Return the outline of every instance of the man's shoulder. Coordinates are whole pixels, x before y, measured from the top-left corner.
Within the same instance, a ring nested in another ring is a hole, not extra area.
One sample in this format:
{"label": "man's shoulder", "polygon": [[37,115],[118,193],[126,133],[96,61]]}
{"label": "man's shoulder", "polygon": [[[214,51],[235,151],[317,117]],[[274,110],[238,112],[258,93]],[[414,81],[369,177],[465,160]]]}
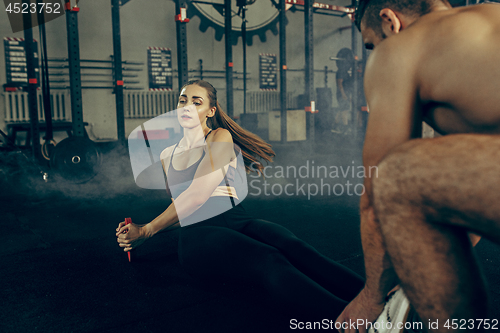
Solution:
{"label": "man's shoulder", "polygon": [[399,34],[388,38],[379,44],[372,53],[369,58],[366,66],[364,84],[365,82],[365,93],[369,95],[374,94],[393,92],[397,91],[402,94],[412,93],[418,89],[419,75],[422,61],[421,50],[416,46],[408,41],[405,36]]}
{"label": "man's shoulder", "polygon": [[408,38],[401,33],[390,37],[381,42],[372,52],[368,60],[367,67],[367,71],[380,69],[381,66],[386,70],[394,68],[395,69],[404,66],[411,66],[412,62],[416,60],[415,56],[418,49],[415,45],[411,43],[409,38]]}
{"label": "man's shoulder", "polygon": [[498,31],[500,24],[500,4],[496,3],[490,3],[488,4],[481,4],[463,7],[457,7],[447,10],[433,12],[425,15],[420,18],[413,24],[409,26],[407,30],[415,35],[419,35],[423,37],[423,41],[430,41],[428,44],[433,47],[448,43],[467,41],[484,32],[488,32],[492,30]]}

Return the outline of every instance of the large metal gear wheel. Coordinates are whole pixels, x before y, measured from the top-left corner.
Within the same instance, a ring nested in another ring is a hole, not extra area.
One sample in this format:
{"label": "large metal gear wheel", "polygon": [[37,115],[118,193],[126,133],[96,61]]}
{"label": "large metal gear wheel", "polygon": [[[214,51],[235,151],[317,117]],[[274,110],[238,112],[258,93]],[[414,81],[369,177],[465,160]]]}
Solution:
{"label": "large metal gear wheel", "polygon": [[[253,38],[256,34],[262,43],[267,41],[266,33],[269,29],[274,35],[278,35],[278,31],[279,13],[278,9],[274,7],[271,1],[267,0],[260,0],[250,5],[251,1],[247,1],[248,5],[246,14],[247,26],[247,45],[250,46],[253,44]],[[215,39],[220,42],[224,35],[224,0],[212,0],[213,4],[188,2],[188,8],[187,13],[188,17],[198,16],[201,20],[199,30],[205,33],[210,26],[215,30]],[[241,36],[241,25],[242,21],[241,17],[237,15],[238,8],[236,4],[236,0],[232,0],[232,26],[233,36],[232,44],[237,46],[238,40]]]}

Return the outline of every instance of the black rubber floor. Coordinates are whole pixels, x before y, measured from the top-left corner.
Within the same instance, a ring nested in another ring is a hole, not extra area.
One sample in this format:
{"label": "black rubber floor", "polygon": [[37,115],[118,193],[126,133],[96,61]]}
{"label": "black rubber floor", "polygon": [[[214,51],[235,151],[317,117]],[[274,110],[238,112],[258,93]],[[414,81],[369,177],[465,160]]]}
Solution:
{"label": "black rubber floor", "polygon": [[[2,165],[2,217],[0,221],[0,332],[285,332],[290,330],[290,319],[280,314],[280,309],[275,306],[256,287],[232,285],[205,285],[191,279],[181,268],[177,259],[177,232],[159,234],[134,252],[134,260],[131,264],[116,243],[115,230],[117,223],[130,216],[135,223],[147,223],[164,209],[169,201],[164,191],[144,190],[135,186],[128,161],[123,152],[107,149],[104,158],[103,171],[92,181],[83,185],[73,185],[62,182],[43,183],[32,169],[18,171],[15,156]],[[354,195],[316,196],[257,195],[251,188],[244,204],[254,215],[283,225],[326,255],[363,274],[363,262],[359,233],[358,197]],[[321,154],[297,145],[294,149],[277,147],[278,156],[274,165],[294,165],[298,167],[314,161],[316,165],[360,165],[359,150],[337,147],[321,148]],[[500,317],[500,283],[499,246],[482,240],[476,250],[490,286],[494,315]],[[285,180],[276,177],[266,179],[272,184],[281,184]],[[306,182],[319,182],[313,178],[300,180]]]}

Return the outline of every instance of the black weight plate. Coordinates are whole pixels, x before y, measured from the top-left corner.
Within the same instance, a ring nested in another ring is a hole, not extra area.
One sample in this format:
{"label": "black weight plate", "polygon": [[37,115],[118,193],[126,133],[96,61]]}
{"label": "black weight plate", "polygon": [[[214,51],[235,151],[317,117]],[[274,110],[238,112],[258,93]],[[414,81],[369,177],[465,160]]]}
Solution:
{"label": "black weight plate", "polygon": [[57,144],[53,151],[50,162],[51,168],[60,176],[66,180],[75,183],[85,183],[92,179],[99,171],[102,159],[100,151],[93,141],[87,138],[77,137],[69,137]]}
{"label": "black weight plate", "polygon": [[[348,70],[354,67],[354,56],[352,50],[348,48],[343,48],[337,53],[336,57],[340,59],[336,59],[336,64],[339,69],[346,69]],[[344,60],[339,60],[342,59]]]}

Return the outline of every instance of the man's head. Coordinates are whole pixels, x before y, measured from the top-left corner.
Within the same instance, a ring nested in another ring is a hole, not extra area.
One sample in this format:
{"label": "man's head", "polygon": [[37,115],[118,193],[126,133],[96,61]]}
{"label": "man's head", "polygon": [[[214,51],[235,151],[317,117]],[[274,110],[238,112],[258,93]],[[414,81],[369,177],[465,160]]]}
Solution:
{"label": "man's head", "polygon": [[420,17],[432,11],[437,6],[443,5],[447,7],[451,7],[447,0],[358,0],[355,16],[355,24],[362,34],[365,45],[370,50],[381,41],[389,36],[397,33]]}

